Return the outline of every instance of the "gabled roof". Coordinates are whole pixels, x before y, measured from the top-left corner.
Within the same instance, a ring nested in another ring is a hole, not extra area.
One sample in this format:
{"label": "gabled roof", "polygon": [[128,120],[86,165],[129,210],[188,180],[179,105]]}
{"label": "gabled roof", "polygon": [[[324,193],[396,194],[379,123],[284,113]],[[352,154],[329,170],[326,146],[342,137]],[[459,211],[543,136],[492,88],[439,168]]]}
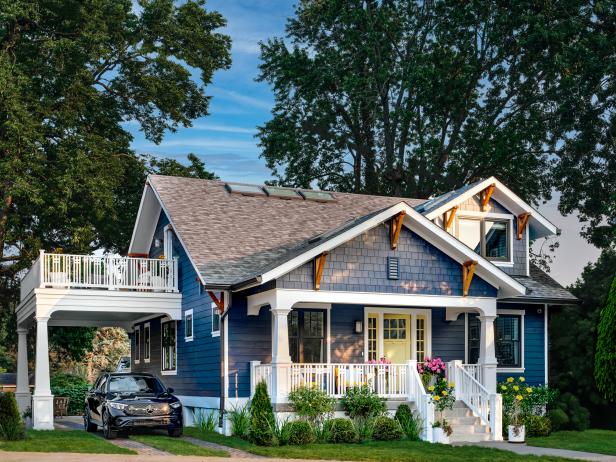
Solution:
{"label": "gabled roof", "polygon": [[512,213],[516,215],[523,213],[530,213],[529,226],[531,239],[554,235],[559,233],[558,228],[539,212],[523,200],[493,176],[488,178],[465,186],[437,197],[428,200],[416,207],[418,211],[431,220],[441,215],[455,206],[478,194],[492,184],[496,186],[491,197]]}
{"label": "gabled roof", "polygon": [[523,297],[525,301],[537,301],[547,303],[578,304],[581,301],[563,287],[546,273],[534,264],[529,262],[529,276],[513,276],[516,280],[524,285],[527,289],[527,294]]}

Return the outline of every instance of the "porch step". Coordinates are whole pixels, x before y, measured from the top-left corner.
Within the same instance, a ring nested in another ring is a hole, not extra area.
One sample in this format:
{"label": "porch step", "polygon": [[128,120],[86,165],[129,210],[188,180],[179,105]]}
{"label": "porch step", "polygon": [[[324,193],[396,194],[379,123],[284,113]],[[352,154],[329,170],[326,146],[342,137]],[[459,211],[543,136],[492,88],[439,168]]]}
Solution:
{"label": "porch step", "polygon": [[490,433],[485,433],[469,434],[459,435],[454,432],[449,438],[450,443],[473,442],[490,441],[491,437]]}
{"label": "porch step", "polygon": [[450,442],[470,442],[489,441],[491,437],[489,426],[481,424],[481,419],[473,414],[471,410],[461,401],[456,401],[452,409],[443,412],[443,418],[446,419],[453,429],[453,433],[450,437]]}

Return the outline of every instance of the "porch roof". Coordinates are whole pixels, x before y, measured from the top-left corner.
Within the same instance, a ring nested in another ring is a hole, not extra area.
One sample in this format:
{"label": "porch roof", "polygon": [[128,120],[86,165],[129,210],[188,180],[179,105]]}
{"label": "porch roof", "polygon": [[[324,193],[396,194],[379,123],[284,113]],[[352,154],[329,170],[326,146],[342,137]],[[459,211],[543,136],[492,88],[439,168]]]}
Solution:
{"label": "porch roof", "polygon": [[561,304],[577,304],[581,301],[563,287],[557,282],[533,263],[529,263],[529,276],[514,276],[515,279],[527,288],[527,294],[523,296],[513,298],[512,300],[527,301]]}

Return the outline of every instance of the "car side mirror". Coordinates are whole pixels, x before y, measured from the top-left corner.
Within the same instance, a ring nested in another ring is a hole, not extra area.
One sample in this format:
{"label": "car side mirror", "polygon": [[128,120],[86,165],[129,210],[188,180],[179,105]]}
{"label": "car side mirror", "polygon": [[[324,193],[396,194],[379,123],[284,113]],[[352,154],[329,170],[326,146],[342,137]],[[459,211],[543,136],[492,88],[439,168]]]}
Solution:
{"label": "car side mirror", "polygon": [[170,394],[174,393],[174,389],[172,387],[168,387],[170,388],[167,388],[167,393]]}

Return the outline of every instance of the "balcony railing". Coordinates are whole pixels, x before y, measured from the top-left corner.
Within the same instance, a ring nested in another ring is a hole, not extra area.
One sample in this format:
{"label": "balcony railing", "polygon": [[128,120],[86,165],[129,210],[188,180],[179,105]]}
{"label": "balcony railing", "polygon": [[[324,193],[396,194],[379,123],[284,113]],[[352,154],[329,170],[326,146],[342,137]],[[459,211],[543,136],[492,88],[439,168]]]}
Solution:
{"label": "balcony railing", "polygon": [[35,288],[51,287],[56,288],[72,288],[143,291],[172,292],[178,292],[178,260],[106,256],[59,254],[49,254],[42,251],[40,255],[21,282],[21,295],[22,299]]}

